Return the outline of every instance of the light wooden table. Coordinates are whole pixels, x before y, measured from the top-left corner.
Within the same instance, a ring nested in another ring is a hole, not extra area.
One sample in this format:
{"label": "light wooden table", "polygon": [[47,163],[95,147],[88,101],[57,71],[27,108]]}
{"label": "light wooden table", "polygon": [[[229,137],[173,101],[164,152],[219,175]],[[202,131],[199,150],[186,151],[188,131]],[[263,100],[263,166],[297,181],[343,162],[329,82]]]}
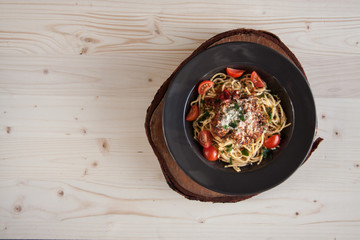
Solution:
{"label": "light wooden table", "polygon": [[[360,231],[360,90],[360,6],[359,0],[327,1],[165,1],[148,1],[0,1],[0,238],[9,238],[189,239],[359,239]],[[326,139],[307,163],[281,185],[249,200],[233,204],[214,204],[187,200],[168,187],[162,174],[157,160],[145,136],[144,121],[147,108],[160,85],[187,56],[205,40],[220,32],[242,27],[266,30],[277,34],[299,58],[308,76],[315,98],[319,121],[318,135]]]}

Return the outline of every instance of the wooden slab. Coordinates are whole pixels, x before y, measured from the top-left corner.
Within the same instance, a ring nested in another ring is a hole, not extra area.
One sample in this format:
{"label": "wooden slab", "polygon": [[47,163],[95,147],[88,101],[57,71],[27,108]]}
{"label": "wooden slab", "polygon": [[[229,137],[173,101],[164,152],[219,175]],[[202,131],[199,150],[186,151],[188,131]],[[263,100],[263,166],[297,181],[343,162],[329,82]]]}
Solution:
{"label": "wooden slab", "polygon": [[[305,74],[301,65],[295,56],[280,40],[276,35],[268,32],[250,29],[237,29],[219,34],[206,41],[187,58],[183,61],[170,77],[166,80],[157,92],[152,102],[147,111],[145,126],[148,139],[158,159],[164,175],[169,186],[174,190],[189,199],[202,201],[219,202],[235,202],[247,199],[253,196],[239,196],[227,195],[212,191],[198,184],[188,177],[180,168],[172,157],[166,145],[162,129],[162,111],[165,93],[170,83],[177,72],[180,68],[193,57],[202,51],[212,46],[227,42],[242,41],[258,43],[269,47],[277,51],[289,59]],[[319,138],[314,141],[311,151],[307,157],[308,158],[322,140],[322,138]]]}

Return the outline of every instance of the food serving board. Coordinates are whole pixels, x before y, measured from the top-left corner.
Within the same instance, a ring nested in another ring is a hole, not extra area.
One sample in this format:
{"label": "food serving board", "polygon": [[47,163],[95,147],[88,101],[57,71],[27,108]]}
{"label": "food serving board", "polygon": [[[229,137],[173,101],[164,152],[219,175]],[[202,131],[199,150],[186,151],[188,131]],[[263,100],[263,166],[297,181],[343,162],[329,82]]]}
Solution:
{"label": "food serving board", "polygon": [[[238,196],[236,195],[227,195],[210,190],[200,185],[187,176],[172,157],[166,144],[163,133],[162,124],[162,113],[164,102],[164,97],[169,85],[181,67],[199,53],[213,46],[228,42],[251,42],[263,45],[271,48],[283,55],[293,62],[306,77],[305,73],[300,63],[295,56],[276,35],[264,31],[241,28],[221,33],[209,39],[202,44],[186,59],[181,63],[169,78],[165,81],[157,92],[152,102],[147,111],[145,123],[145,127],[148,139],[159,161],[163,173],[168,184],[172,189],[189,199],[202,201],[215,202],[235,202],[247,199],[255,195]],[[310,157],[311,153],[316,149],[322,138],[316,138],[306,159]]]}

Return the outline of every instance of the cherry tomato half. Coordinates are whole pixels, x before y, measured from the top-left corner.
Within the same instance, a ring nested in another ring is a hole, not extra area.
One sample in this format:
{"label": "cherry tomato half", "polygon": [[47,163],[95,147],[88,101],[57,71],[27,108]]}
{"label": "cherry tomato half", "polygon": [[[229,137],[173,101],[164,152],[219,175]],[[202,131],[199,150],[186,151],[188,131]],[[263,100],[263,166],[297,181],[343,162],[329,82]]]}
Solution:
{"label": "cherry tomato half", "polygon": [[277,134],[275,135],[274,135],[270,137],[265,140],[263,145],[267,148],[272,149],[270,148],[274,148],[278,146],[280,142],[280,136],[281,135]]}
{"label": "cherry tomato half", "polygon": [[202,130],[199,134],[198,138],[201,145],[205,148],[209,148],[211,145],[212,137],[211,133],[207,130]]}
{"label": "cherry tomato half", "polygon": [[212,146],[211,146],[207,148],[203,148],[203,154],[206,159],[210,161],[216,161],[218,158],[218,153],[216,148]]}
{"label": "cherry tomato half", "polygon": [[206,81],[201,82],[198,88],[198,92],[201,96],[203,94],[213,86],[215,84],[211,81],[208,80]]}
{"label": "cherry tomato half", "polygon": [[264,82],[263,82],[258,74],[254,71],[253,71],[251,75],[251,80],[253,83],[255,87],[259,88],[263,88],[265,86]]}
{"label": "cherry tomato half", "polygon": [[197,120],[197,118],[199,114],[199,109],[197,105],[195,104],[193,105],[192,105],[190,110],[185,119],[187,121],[194,121],[196,118]]}
{"label": "cherry tomato half", "polygon": [[226,68],[226,71],[228,75],[234,78],[237,78],[241,76],[245,71],[246,70],[241,70],[230,68]]}
{"label": "cherry tomato half", "polygon": [[231,97],[231,96],[228,90],[226,89],[219,95],[219,99],[222,101],[229,102]]}

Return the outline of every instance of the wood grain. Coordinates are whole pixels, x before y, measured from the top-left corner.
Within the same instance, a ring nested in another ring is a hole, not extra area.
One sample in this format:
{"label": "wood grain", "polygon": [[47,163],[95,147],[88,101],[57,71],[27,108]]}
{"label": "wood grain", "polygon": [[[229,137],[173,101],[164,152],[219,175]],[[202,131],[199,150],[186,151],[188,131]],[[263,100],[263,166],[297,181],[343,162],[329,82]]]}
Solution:
{"label": "wood grain", "polygon": [[[0,238],[143,239],[207,239],[230,238],[261,239],[357,239],[360,233],[360,163],[359,158],[360,130],[357,123],[360,116],[360,69],[360,1],[221,1],[155,1],[85,1],[0,1]],[[214,204],[188,201],[168,188],[154,154],[146,139],[144,125],[146,110],[160,85],[189,54],[205,40],[220,32],[239,27],[255,28],[273,32],[293,51],[302,64],[309,79],[315,98],[318,115],[319,135],[325,139],[306,164],[281,185],[250,200],[234,204]]]}
{"label": "wood grain", "polygon": [[[179,3],[157,4],[121,2],[66,1],[62,3],[43,5],[29,2],[21,3],[23,7],[19,8],[19,3],[4,3],[1,12],[2,17],[1,28],[2,47],[0,52],[6,54],[98,54],[115,55],[125,52],[181,51],[193,49],[199,44],[213,35],[228,29],[243,27],[267,30],[281,36],[286,43],[291,42],[290,47],[297,53],[327,55],[349,55],[356,56],[359,52],[359,34],[352,29],[360,27],[360,19],[357,1],[346,1],[340,6],[334,2],[326,2],[318,1],[311,4],[298,4],[302,2],[284,3],[280,1],[274,1],[267,3],[260,1],[255,1],[250,4],[242,4],[236,1],[230,1],[224,4],[216,1]],[[32,24],[23,25],[15,23],[30,20]],[[279,3],[282,7],[273,7]]]}
{"label": "wood grain", "polygon": [[[117,56],[74,56],[70,57],[62,56],[21,56],[16,56],[0,58],[0,90],[1,96],[10,95],[24,95],[36,97],[47,96],[70,96],[79,98],[85,95],[89,97],[104,96],[117,96],[125,90],[130,91],[138,97],[133,99],[141,98],[150,101],[157,90],[172,72],[191,52],[177,53],[158,53],[140,53],[135,55],[130,53],[124,53]],[[310,56],[300,59],[309,80],[315,97],[329,97],[360,98],[359,70],[360,60],[359,56],[327,57]],[[339,69],[330,72],[329,69]],[[93,65],[97,66],[89,69]]]}

